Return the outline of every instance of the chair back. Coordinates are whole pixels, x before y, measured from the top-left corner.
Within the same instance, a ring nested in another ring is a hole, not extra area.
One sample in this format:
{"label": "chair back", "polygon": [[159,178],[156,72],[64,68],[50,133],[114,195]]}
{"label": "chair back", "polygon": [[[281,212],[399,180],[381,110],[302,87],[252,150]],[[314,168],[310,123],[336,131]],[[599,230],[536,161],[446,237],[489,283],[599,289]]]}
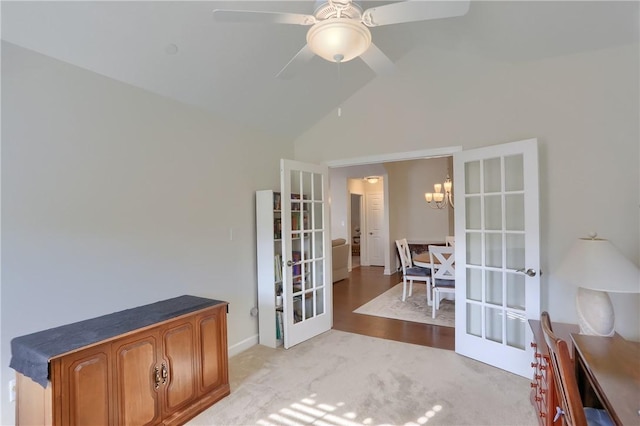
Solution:
{"label": "chair back", "polygon": [[446,236],[445,239],[445,245],[448,246],[455,247],[455,236]]}
{"label": "chair back", "polygon": [[405,239],[396,240],[396,244],[398,251],[401,263],[403,274],[406,274],[406,270],[413,267],[413,264],[411,254],[407,240]]}
{"label": "chair back", "polygon": [[548,350],[556,388],[562,407],[564,424],[571,426],[586,426],[587,422],[579,391],[573,362],[570,356],[567,342],[557,337],[553,332],[549,315],[546,311],[541,313],[541,325]]}
{"label": "chair back", "polygon": [[453,247],[429,245],[428,248],[430,256],[431,266],[431,275],[435,285],[437,285],[444,280],[449,281],[448,285],[454,284],[455,280],[455,251]]}

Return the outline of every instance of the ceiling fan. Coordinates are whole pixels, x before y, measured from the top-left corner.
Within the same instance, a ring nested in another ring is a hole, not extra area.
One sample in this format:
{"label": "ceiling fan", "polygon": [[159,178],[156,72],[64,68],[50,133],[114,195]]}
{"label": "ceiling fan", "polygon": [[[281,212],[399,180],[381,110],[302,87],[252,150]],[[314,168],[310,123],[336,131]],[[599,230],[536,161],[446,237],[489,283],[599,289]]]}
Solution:
{"label": "ceiling fan", "polygon": [[369,8],[363,11],[358,2],[351,0],[321,0],[316,2],[317,6],[313,15],[280,12],[218,9],[213,11],[214,20],[222,22],[269,23],[311,26],[306,35],[307,43],[284,67],[276,76],[280,78],[288,78],[294,75],[300,67],[307,63],[315,54],[328,61],[342,63],[359,57],[375,72],[380,75],[390,73],[395,67],[393,63],[372,41],[370,27],[459,16],[466,14],[469,8],[469,1],[447,1],[413,0],[402,1]]}

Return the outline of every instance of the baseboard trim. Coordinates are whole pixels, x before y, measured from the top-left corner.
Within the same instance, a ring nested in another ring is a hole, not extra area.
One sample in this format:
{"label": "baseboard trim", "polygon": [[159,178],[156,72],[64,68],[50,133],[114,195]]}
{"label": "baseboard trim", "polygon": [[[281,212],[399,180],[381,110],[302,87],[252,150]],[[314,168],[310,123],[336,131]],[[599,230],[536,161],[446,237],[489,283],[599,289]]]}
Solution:
{"label": "baseboard trim", "polygon": [[231,357],[240,353],[259,343],[259,336],[256,334],[233,345],[228,348],[228,356]]}

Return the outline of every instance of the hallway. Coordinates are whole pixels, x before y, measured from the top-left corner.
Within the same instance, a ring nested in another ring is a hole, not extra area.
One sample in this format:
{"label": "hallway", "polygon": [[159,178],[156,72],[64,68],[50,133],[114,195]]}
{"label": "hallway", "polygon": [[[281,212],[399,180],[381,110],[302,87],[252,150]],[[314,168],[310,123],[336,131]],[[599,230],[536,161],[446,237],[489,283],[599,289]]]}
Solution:
{"label": "hallway", "polygon": [[390,275],[383,275],[383,267],[376,267],[360,266],[352,270],[349,274],[349,278],[336,282],[333,286],[333,329],[392,340],[444,349],[453,350],[455,342],[455,329],[450,327],[441,327],[428,324],[357,314],[352,311],[401,282],[401,275],[397,273]]}

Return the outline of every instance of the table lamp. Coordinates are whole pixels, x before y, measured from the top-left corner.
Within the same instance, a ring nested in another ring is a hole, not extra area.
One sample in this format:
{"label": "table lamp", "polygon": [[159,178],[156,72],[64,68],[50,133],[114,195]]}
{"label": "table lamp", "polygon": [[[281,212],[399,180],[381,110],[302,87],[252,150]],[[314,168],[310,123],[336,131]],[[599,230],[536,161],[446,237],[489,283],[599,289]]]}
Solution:
{"label": "table lamp", "polygon": [[587,334],[603,336],[612,336],[614,332],[615,319],[613,306],[607,292],[626,293],[640,293],[640,270],[606,239],[597,238],[597,234],[593,233],[587,238],[581,238],[576,241],[561,264],[557,272],[558,278],[570,284],[577,286],[576,305],[579,325],[581,334]]}

